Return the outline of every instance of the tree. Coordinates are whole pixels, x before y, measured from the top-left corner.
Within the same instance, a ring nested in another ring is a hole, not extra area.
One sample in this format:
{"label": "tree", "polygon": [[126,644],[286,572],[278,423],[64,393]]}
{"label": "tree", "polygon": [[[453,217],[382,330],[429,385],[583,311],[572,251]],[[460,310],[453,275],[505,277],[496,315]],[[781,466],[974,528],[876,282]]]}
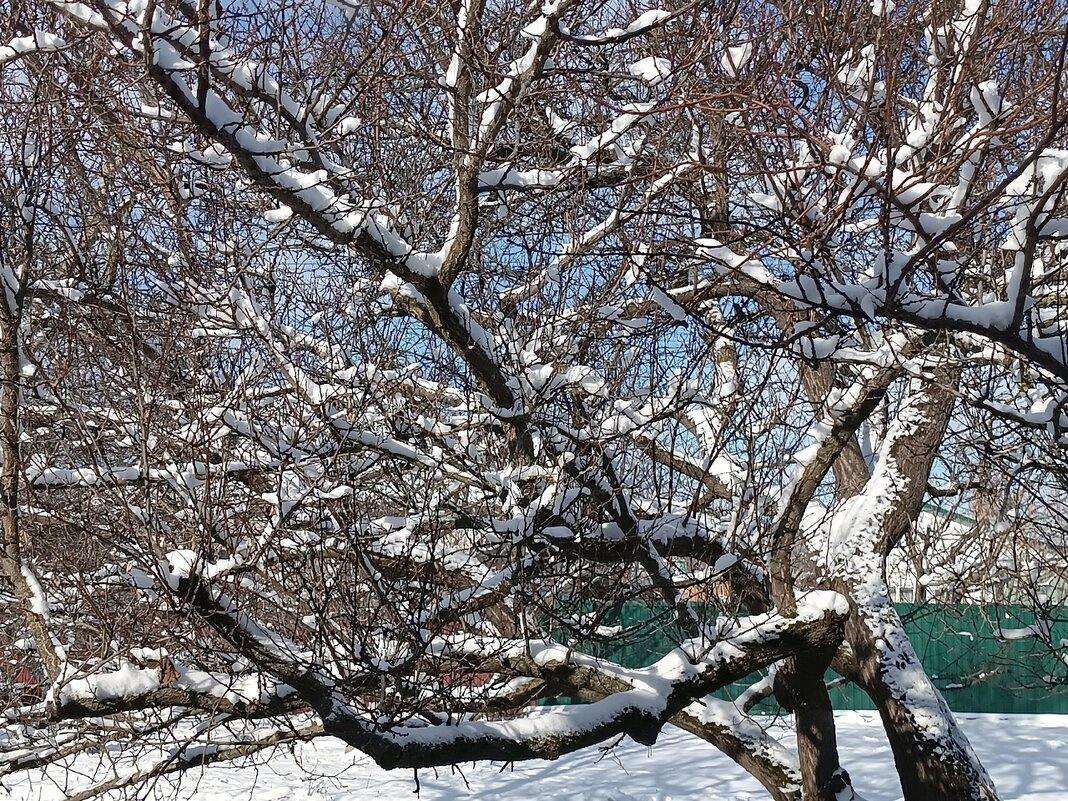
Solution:
{"label": "tree", "polygon": [[[1062,317],[1066,176],[1063,12],[1056,3],[686,3],[664,9],[563,0],[523,7],[462,0],[458,4],[23,0],[4,18],[0,275],[0,515],[8,618],[1,641],[11,661],[0,774],[58,763],[113,738],[152,747],[77,798],[314,737],[338,737],[388,767],[554,757],[623,734],[649,744],[669,721],[719,746],[780,800],[852,798],[847,766],[839,765],[825,671],[830,665],[877,704],[906,799],[996,799],[996,791],[910,643],[886,590],[885,567],[932,493],[974,504],[1001,470],[1061,476],[1067,358]],[[676,650],[639,670],[582,653],[623,636],[607,614],[621,598],[655,601],[678,633]],[[770,693],[795,717],[796,756],[761,731],[749,712]],[[562,694],[590,702],[528,719],[526,704]],[[754,687],[733,702],[711,694],[750,675]]]}

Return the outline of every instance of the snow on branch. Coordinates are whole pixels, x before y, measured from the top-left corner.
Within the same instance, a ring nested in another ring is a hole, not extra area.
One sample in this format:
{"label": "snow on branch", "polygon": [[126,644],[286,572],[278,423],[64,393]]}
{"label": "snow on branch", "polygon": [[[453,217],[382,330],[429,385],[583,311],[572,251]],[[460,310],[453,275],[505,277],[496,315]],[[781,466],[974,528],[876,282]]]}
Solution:
{"label": "snow on branch", "polygon": [[0,66],[29,54],[38,53],[46,53],[60,50],[66,47],[66,42],[61,38],[47,31],[37,30],[32,35],[12,38],[5,44],[0,46]]}

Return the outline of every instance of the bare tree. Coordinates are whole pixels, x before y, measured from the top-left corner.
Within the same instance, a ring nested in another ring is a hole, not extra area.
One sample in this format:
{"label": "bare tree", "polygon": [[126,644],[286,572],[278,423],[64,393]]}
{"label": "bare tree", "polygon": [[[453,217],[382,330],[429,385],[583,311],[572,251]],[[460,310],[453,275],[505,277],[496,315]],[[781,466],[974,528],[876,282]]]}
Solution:
{"label": "bare tree", "polygon": [[[145,747],[76,799],[312,737],[337,737],[389,768],[556,757],[621,734],[651,744],[668,721],[718,746],[781,800],[852,798],[848,768],[839,762],[825,672],[831,666],[876,703],[908,801],[997,798],[995,789],[911,645],[886,588],[886,560],[904,550],[946,569],[952,548],[914,548],[921,508],[933,495],[973,505],[996,486],[1007,496],[1062,477],[1068,358],[1063,308],[1066,154],[1063,14],[1057,3],[683,3],[664,9],[563,0],[525,7],[461,0],[458,4],[23,0],[3,18],[0,229],[0,515],[7,621],[0,645],[19,670],[2,677],[7,693],[0,773],[59,766],[111,738]],[[625,638],[608,613],[623,598],[657,602],[678,646],[648,668],[629,668],[582,652]],[[793,714],[798,746],[793,754],[760,728],[751,709],[770,693]],[[562,694],[590,702],[528,719],[529,702]],[[754,686],[732,702],[712,694],[750,675]],[[968,581],[989,581],[996,554]]]}

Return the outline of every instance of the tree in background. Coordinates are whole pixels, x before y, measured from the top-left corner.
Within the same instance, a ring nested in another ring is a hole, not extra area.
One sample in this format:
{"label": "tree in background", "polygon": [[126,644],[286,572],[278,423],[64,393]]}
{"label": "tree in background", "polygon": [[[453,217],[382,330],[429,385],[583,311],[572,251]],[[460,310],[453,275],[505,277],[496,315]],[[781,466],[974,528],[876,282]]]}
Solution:
{"label": "tree in background", "polygon": [[[1062,274],[1067,233],[1063,11],[1055,2],[685,3],[663,8],[564,0],[525,7],[461,0],[458,4],[31,0],[15,3],[3,22],[0,226],[0,509],[7,697],[0,772],[63,767],[109,740],[128,744],[121,761],[73,793],[78,799],[313,737],[337,737],[389,768],[553,757],[624,734],[648,744],[669,721],[722,748],[780,800],[853,798],[847,767],[839,764],[825,671],[831,665],[877,705],[906,799],[996,799],[996,791],[910,643],[887,591],[885,571],[933,495],[973,506],[1007,473],[1056,510],[1068,372]],[[657,603],[678,647],[646,669],[582,653],[627,638],[609,612],[627,598]],[[770,737],[749,713],[769,694],[794,715],[796,754]],[[529,702],[564,695],[590,702],[529,717]],[[750,675],[754,686],[731,702],[711,694]],[[1002,534],[1023,520],[1003,514]]]}

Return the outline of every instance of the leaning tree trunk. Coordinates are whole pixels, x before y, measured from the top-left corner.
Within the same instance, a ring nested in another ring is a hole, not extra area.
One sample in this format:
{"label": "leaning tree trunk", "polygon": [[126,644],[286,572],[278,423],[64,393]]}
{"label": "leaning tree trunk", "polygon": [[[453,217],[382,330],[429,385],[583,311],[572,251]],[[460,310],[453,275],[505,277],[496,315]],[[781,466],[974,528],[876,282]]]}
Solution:
{"label": "leaning tree trunk", "polygon": [[871,698],[879,711],[893,754],[905,801],[995,801],[998,797],[995,787],[941,695],[922,666],[904,630],[901,620],[889,599],[884,597],[855,605],[847,627],[847,640],[852,648],[855,675],[850,676]]}
{"label": "leaning tree trunk", "polygon": [[991,801],[998,798],[995,787],[917,656],[888,595],[885,580],[885,561],[920,511],[934,460],[956,402],[952,390],[960,376],[955,369],[935,380],[912,379],[881,446],[878,462],[863,491],[847,500],[839,510],[830,533],[834,546],[826,554],[834,587],[849,598],[851,609],[846,638],[852,650],[851,678],[867,692],[879,711],[893,752],[905,801]]}

